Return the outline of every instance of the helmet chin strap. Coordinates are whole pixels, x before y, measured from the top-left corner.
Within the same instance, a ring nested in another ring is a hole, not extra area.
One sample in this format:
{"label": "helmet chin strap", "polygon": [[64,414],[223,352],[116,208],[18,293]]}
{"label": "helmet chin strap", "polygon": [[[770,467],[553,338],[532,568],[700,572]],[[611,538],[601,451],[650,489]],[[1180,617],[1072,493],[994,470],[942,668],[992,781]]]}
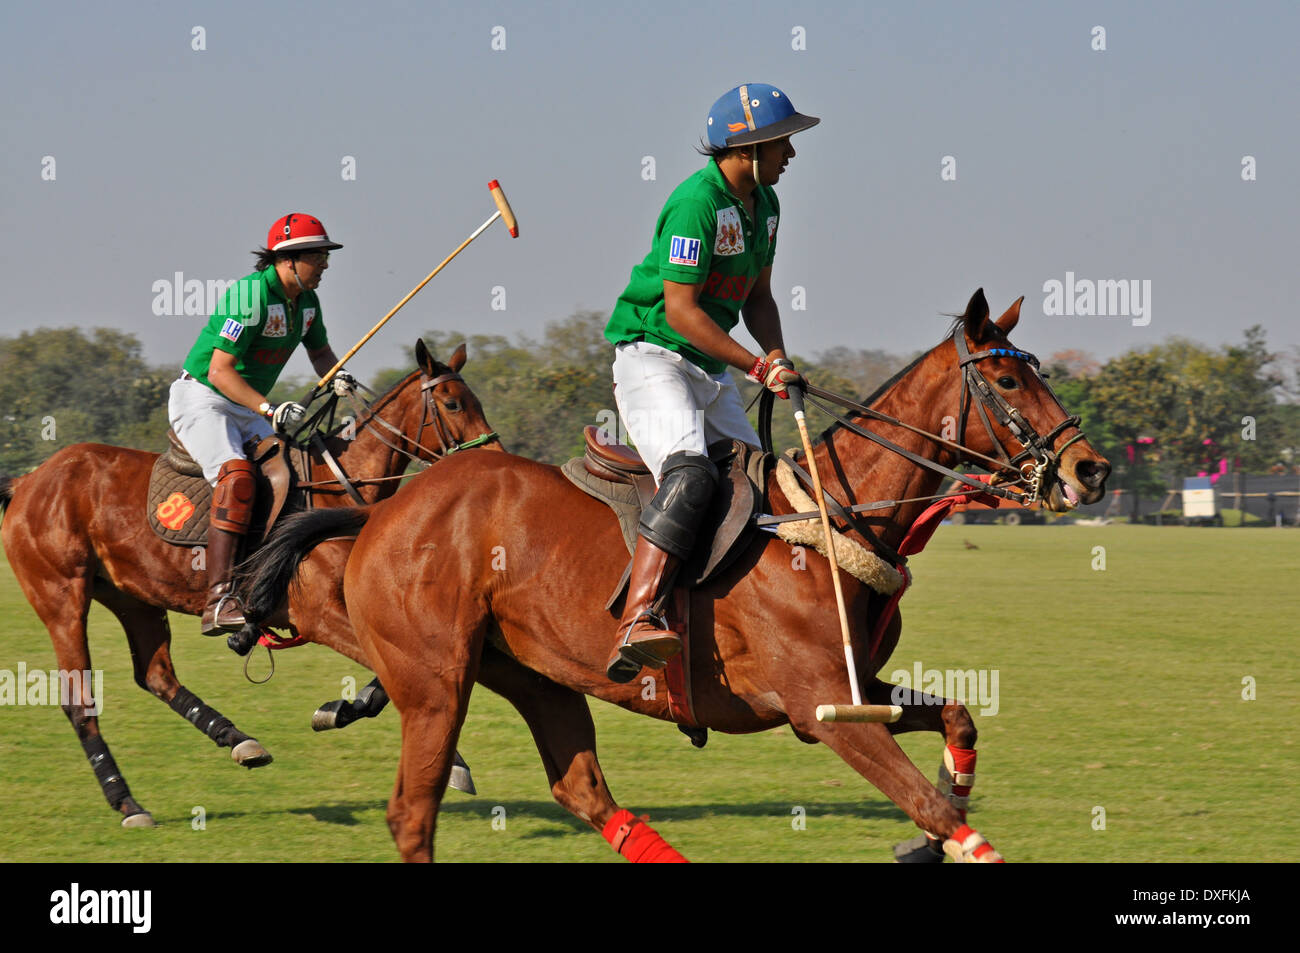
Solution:
{"label": "helmet chin strap", "polygon": [[291,262],[291,268],[293,276],[300,292],[306,290],[298,274],[296,267],[297,262],[295,260]]}

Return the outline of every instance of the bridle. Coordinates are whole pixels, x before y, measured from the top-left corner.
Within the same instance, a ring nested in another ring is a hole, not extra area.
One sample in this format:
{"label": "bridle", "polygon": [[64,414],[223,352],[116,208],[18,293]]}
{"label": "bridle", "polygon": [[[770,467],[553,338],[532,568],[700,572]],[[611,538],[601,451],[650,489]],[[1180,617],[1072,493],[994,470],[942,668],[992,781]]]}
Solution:
{"label": "bridle", "polygon": [[[966,423],[972,393],[977,395],[980,402],[976,407],[986,431],[1004,467],[1016,471],[1019,479],[1026,487],[1025,504],[1037,502],[1055,477],[1064,451],[1075,442],[1084,439],[1079,416],[1070,414],[1045,435],[1040,436],[1018,410],[993,388],[975,366],[978,361],[991,357],[1012,357],[1029,364],[1054,400],[1061,406],[1060,402],[1040,371],[1040,361],[1031,353],[1009,348],[990,348],[971,354],[966,344],[961,326],[954,330],[953,339],[957,349],[962,377],[962,388],[959,410],[960,427],[956,443],[964,446]],[[1023,449],[1015,457],[1009,457],[994,435],[989,413],[1019,441]],[[1059,448],[1054,448],[1055,441],[1070,427],[1079,430]]]}
{"label": "bridle", "polygon": [[[829,408],[823,401],[830,401],[867,418],[908,430],[959,452],[959,460],[986,462],[1002,481],[979,486],[981,491],[1028,506],[1042,498],[1056,477],[1063,452],[1085,436],[1081,430],[1057,449],[1054,442],[1070,427],[1078,428],[1080,417],[1071,414],[1045,435],[1039,435],[1015,407],[995,391],[975,366],[981,360],[992,357],[1012,357],[1030,364],[1059,407],[1061,403],[1038,370],[1040,361],[1031,353],[1009,348],[990,348],[972,354],[966,345],[963,324],[957,324],[952,335],[957,351],[962,382],[959,410],[960,427],[956,441],[929,432],[837,394],[809,384],[806,388],[807,402],[837,422],[842,428],[873,442],[919,466],[957,481],[952,493],[844,506],[823,490],[827,507],[896,564],[906,564],[906,559],[877,536],[856,514],[923,500],[936,500],[960,494],[970,481],[967,476],[902,447]],[[1000,460],[965,447],[966,419],[973,394],[979,399],[977,410]],[[760,407],[760,433],[764,449],[772,453],[770,425],[774,394],[764,390]],[[989,413],[1018,439],[1023,450],[1010,458],[993,433]],[[918,365],[925,355],[920,356],[882,385],[865,403],[874,401]],[[812,487],[812,477],[795,462],[793,453],[787,450],[781,457],[807,486]],[[766,518],[765,522],[781,522],[817,514],[797,514]]]}
{"label": "bridle", "polygon": [[[442,417],[434,390],[443,383],[464,381],[455,370],[430,379],[422,369],[420,391],[423,396],[420,424],[414,439],[385,419],[374,409],[374,402],[380,395],[357,381],[356,388],[369,396],[368,401],[351,388],[344,392],[355,413],[356,426],[370,431],[378,440],[422,469],[453,453],[482,446],[500,439],[496,431],[489,431],[469,440],[455,441]],[[316,425],[322,421],[327,432],[335,432],[334,416],[338,395],[334,393],[319,410],[308,418],[293,436],[312,431],[307,445],[320,456],[334,476],[333,480],[299,483],[298,487],[310,490],[323,486],[339,484],[358,506],[365,502],[355,488],[359,485],[374,484],[403,479],[403,474],[365,478],[349,478],[336,457],[328,449]],[[425,431],[431,429],[437,439],[438,449],[423,445]],[[398,439],[396,444],[386,436],[385,431]]]}

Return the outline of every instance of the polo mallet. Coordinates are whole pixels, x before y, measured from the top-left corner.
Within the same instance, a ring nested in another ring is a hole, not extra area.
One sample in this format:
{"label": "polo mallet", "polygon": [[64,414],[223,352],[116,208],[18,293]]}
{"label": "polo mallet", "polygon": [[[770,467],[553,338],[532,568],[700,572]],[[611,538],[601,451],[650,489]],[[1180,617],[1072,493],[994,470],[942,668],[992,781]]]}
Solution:
{"label": "polo mallet", "polygon": [[793,385],[787,387],[813,484],[816,501],[826,541],[826,554],[830,565],[839,618],[852,701],[851,705],[820,704],[816,710],[817,720],[825,722],[895,722],[902,716],[901,706],[862,704],[850,636],[849,628],[831,527],[818,472],[806,424],[803,389]]}
{"label": "polo mallet", "polygon": [[513,239],[518,237],[518,227],[516,218],[497,180],[489,181],[488,186],[497,207],[496,211],[452,252],[391,310],[327,372],[315,386],[313,393],[320,391],[355,353],[395,314],[453,259],[469,244],[499,218],[503,219]]}

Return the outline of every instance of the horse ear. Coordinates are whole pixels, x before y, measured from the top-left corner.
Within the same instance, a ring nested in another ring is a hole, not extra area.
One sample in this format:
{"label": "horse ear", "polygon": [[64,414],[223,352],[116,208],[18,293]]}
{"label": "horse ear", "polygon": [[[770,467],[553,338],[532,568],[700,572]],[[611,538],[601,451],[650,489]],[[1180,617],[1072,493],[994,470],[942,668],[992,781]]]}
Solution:
{"label": "horse ear", "polygon": [[1025,297],[1022,296],[1014,302],[995,323],[1001,329],[1003,333],[1009,335],[1018,322],[1020,314],[1020,309]]}
{"label": "horse ear", "polygon": [[962,317],[967,335],[974,342],[982,341],[989,313],[989,308],[982,287],[973,294]]}
{"label": "horse ear", "polygon": [[435,362],[431,354],[427,348],[422,338],[418,338],[415,348],[415,354],[418,366],[427,373],[432,375],[433,365]]}
{"label": "horse ear", "polygon": [[462,343],[458,347],[449,360],[449,367],[454,371],[458,373],[467,361],[467,351],[466,344]]}

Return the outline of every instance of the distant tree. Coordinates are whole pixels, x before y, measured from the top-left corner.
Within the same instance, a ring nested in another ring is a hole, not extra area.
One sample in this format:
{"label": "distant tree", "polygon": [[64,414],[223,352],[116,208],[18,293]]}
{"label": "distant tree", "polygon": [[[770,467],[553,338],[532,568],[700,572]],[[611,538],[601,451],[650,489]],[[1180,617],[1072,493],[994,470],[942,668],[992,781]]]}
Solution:
{"label": "distant tree", "polygon": [[143,361],[141,345],[134,336],[104,327],[87,331],[71,328],[27,330],[15,338],[0,338],[0,472],[22,472],[33,468],[59,448],[78,442],[100,442],[156,451],[165,447],[167,423],[166,407],[168,390],[176,375],[173,367],[151,367]]}
{"label": "distant tree", "polygon": [[[1107,362],[1095,377],[1087,378],[1080,404],[1090,415],[1103,420],[1121,485],[1141,491],[1156,478],[1165,486],[1180,486],[1181,478],[1203,470],[1214,470],[1220,458],[1226,457],[1234,468],[1265,470],[1278,461],[1285,447],[1284,427],[1290,419],[1278,403],[1285,382],[1266,346],[1264,330],[1257,326],[1247,329],[1243,343],[1211,349],[1177,337],[1142,351],[1130,351]],[[1245,417],[1253,420],[1254,439],[1243,439]]]}
{"label": "distant tree", "polygon": [[1089,352],[1077,349],[1067,349],[1053,353],[1044,363],[1044,366],[1053,368],[1054,372],[1059,375],[1071,378],[1086,378],[1094,376],[1098,373],[1102,364]]}

